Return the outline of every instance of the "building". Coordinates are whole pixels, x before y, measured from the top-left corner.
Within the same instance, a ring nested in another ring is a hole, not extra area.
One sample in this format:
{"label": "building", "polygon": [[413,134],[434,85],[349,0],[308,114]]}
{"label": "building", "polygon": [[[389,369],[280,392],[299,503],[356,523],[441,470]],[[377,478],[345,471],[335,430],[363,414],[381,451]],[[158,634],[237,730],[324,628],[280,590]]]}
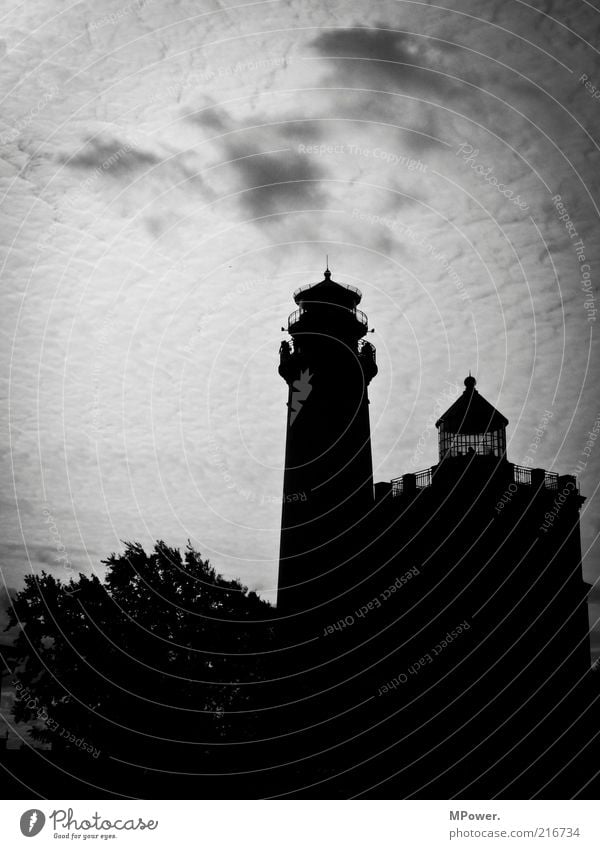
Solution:
{"label": "building", "polygon": [[327,268],[322,282],[298,289],[293,296],[299,308],[288,317],[288,329],[293,341],[281,344],[279,372],[288,385],[287,433],[277,608],[289,615],[302,614],[304,619],[329,601],[339,584],[353,569],[350,539],[355,539],[360,524],[373,506],[373,479],[367,387],[377,372],[374,347],[363,339],[368,331],[368,317],[357,308],[362,296],[358,289],[334,282]]}
{"label": "building", "polygon": [[376,372],[374,347],[361,341],[367,331],[367,318],[358,312],[359,291],[334,282],[328,270],[323,281],[294,293],[299,308],[288,320],[293,343],[282,342],[280,372],[289,385],[287,438],[278,605],[287,641],[301,643],[308,633],[314,638],[298,652],[301,674],[296,689],[312,707],[311,717],[324,734],[312,737],[314,757],[326,775],[328,761],[319,754],[325,741],[336,748],[330,774],[346,775],[342,796],[384,776],[397,794],[452,795],[463,788],[466,797],[550,795],[564,795],[588,768],[591,733],[590,651],[586,585],[582,577],[579,519],[582,498],[574,477],[516,465],[506,456],[507,419],[478,392],[475,377],[467,376],[463,393],[438,420],[439,459],[433,467],[371,486],[372,476],[367,387]]}

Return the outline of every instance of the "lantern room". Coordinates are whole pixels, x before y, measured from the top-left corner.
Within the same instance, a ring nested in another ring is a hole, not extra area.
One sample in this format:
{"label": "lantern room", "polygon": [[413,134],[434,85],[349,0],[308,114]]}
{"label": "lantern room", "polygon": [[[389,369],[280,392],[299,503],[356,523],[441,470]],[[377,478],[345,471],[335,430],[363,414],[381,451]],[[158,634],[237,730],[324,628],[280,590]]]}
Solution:
{"label": "lantern room", "polygon": [[482,455],[491,457],[504,458],[506,453],[506,429],[509,421],[476,391],[476,379],[470,375],[464,381],[465,391],[436,422],[439,434],[439,457],[440,461],[447,457]]}

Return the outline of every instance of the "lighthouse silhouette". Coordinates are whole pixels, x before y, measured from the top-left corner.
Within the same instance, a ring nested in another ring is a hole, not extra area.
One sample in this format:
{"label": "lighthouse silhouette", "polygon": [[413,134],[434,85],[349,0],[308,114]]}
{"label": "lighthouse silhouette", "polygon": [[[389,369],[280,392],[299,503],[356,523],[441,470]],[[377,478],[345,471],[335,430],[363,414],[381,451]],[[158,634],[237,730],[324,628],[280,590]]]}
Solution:
{"label": "lighthouse silhouette", "polygon": [[377,372],[374,346],[363,339],[368,331],[368,317],[357,308],[362,296],[357,288],[333,281],[328,267],[321,282],[302,287],[293,293],[297,308],[289,317],[287,329],[293,341],[281,343],[279,372],[288,385],[288,410],[277,607],[280,613],[313,620],[335,598],[346,580],[351,580],[357,566],[355,561],[356,539],[361,523],[374,504],[370,435],[368,385]]}
{"label": "lighthouse silhouette", "polygon": [[287,320],[291,340],[281,343],[279,372],[288,385],[286,447],[277,610],[282,651],[278,717],[289,763],[303,763],[307,775],[331,782],[345,798],[376,785],[394,796],[422,794],[444,798],[462,791],[469,799],[508,794],[528,796],[538,792],[562,797],[571,788],[586,783],[597,768],[590,744],[597,732],[589,709],[595,699],[591,671],[587,594],[589,590],[582,573],[579,514],[584,498],[573,475],[517,465],[507,457],[507,418],[478,391],[476,377],[467,375],[463,392],[438,419],[438,459],[433,466],[373,485],[368,388],[377,371],[374,347],[366,341],[368,318],[358,309],[361,291],[334,281],[328,268],[322,281],[294,292],[297,308]]}

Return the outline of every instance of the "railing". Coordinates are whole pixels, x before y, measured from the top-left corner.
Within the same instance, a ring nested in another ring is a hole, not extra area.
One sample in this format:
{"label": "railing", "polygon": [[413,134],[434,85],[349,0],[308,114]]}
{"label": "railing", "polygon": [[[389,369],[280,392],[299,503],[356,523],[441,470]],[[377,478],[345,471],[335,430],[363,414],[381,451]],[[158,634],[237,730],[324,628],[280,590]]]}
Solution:
{"label": "railing", "polygon": [[368,328],[368,318],[366,314],[358,309],[352,310],[353,314],[361,325]]}
{"label": "railing", "polygon": [[428,488],[432,485],[434,466],[423,470],[391,480],[392,497],[400,496],[409,490],[408,482],[414,480],[415,488],[417,490]]}
{"label": "railing", "polygon": [[[338,283],[336,284],[347,290],[352,292],[362,298],[362,292],[357,288],[350,285]],[[296,289],[293,293],[294,298],[301,293],[310,289],[314,286],[319,284],[307,284]]]}
{"label": "railing", "polygon": [[531,468],[525,467],[520,466],[516,464],[513,464],[513,478],[515,483],[527,485],[531,485]]}
{"label": "railing", "polygon": [[371,359],[375,362],[376,358],[376,347],[371,343],[364,340],[360,340],[358,349],[359,351],[359,356],[367,357]]}
{"label": "railing", "polygon": [[393,497],[399,496],[403,494],[403,477],[399,477],[391,480],[391,484],[392,496]]}
{"label": "railing", "polygon": [[301,316],[304,312],[304,308],[299,308],[289,315],[288,320],[288,332],[292,326],[298,322]]}
{"label": "railing", "polygon": [[[424,489],[432,485],[433,478],[433,474],[435,467],[430,468],[396,478],[391,480],[392,497],[399,496],[408,492],[412,489],[411,483],[414,478],[414,486],[416,490]],[[532,486],[532,468],[520,466],[516,464],[512,464],[513,470],[513,479],[516,484]],[[559,474],[545,471],[543,481],[545,488],[549,490],[558,490],[559,486]]]}
{"label": "railing", "polygon": [[425,488],[431,486],[432,482],[433,473],[433,469],[431,467],[429,468],[415,473],[416,483],[417,489]]}
{"label": "railing", "polygon": [[[288,316],[288,331],[291,331],[291,327],[299,322],[301,318],[308,310],[304,307],[300,307]],[[353,316],[357,320],[359,324],[368,329],[368,318],[365,313],[358,309],[354,309],[352,310],[344,308],[346,312]]]}
{"label": "railing", "polygon": [[[532,469],[528,467],[524,467],[513,463],[513,479],[515,483],[526,485],[532,485],[533,482]],[[546,471],[544,473],[544,488],[551,490],[558,490],[559,482],[558,484],[559,474]]]}

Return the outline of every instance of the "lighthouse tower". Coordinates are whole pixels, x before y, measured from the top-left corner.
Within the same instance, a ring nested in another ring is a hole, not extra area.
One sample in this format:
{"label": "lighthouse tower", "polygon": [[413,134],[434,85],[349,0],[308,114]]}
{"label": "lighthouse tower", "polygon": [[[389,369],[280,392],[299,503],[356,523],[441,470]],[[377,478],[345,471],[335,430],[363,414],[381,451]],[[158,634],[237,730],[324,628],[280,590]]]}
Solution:
{"label": "lighthouse tower", "polygon": [[309,614],[333,599],[341,586],[352,579],[358,564],[354,556],[360,524],[373,505],[373,483],[367,386],[377,372],[374,346],[362,339],[368,331],[368,317],[357,308],[362,296],[358,289],[335,282],[328,268],[321,282],[298,289],[294,294],[297,309],[288,318],[288,331],[293,341],[281,343],[279,372],[288,385],[287,426],[277,609],[284,614]]}

